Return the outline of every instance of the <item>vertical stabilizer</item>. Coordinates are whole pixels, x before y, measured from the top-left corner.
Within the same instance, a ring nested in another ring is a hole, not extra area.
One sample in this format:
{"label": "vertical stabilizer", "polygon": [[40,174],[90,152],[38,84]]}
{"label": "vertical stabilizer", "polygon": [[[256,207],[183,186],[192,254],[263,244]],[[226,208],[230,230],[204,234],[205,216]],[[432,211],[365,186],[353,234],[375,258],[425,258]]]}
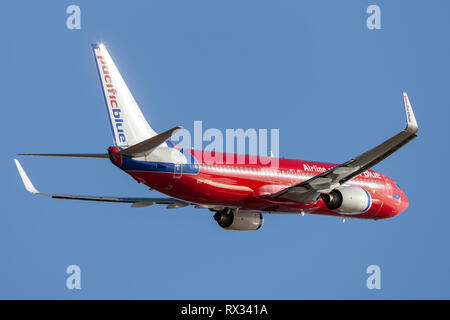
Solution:
{"label": "vertical stabilizer", "polygon": [[113,136],[114,143],[120,147],[128,147],[155,136],[156,132],[152,129],[146,120],[128,88],[119,71],[113,61],[106,48],[103,44],[92,44],[93,49],[104,96]]}

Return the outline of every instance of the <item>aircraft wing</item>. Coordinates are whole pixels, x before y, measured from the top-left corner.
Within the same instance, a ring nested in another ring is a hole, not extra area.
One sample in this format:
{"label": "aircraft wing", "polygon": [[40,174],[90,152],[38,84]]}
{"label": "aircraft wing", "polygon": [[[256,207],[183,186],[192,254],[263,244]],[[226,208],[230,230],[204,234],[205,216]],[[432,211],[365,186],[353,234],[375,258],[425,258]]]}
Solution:
{"label": "aircraft wing", "polygon": [[62,199],[82,200],[93,201],[111,202],[128,203],[132,203],[132,207],[143,207],[155,204],[166,204],[168,208],[179,208],[187,206],[193,204],[188,202],[187,202],[173,198],[150,198],[142,197],[144,198],[134,197],[123,197],[101,196],[80,195],[76,195],[53,193],[42,193],[37,190],[34,186],[26,173],[17,159],[14,159],[16,165],[26,190],[34,194],[49,196],[53,198]]}
{"label": "aircraft wing", "polygon": [[301,202],[315,201],[321,193],[327,193],[351,179],[369,169],[386,158],[413,139],[417,136],[418,126],[410,103],[407,94],[403,93],[405,109],[407,121],[407,126],[404,130],[372,149],[342,164],[315,176],[301,183],[287,188],[271,196],[273,198],[282,198],[294,201]]}

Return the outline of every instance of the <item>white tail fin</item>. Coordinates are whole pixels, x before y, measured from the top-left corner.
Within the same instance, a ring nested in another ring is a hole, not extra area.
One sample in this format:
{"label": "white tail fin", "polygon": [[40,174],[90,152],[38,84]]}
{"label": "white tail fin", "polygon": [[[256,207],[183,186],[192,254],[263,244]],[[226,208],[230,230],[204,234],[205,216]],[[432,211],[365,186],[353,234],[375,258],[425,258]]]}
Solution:
{"label": "white tail fin", "polygon": [[128,88],[119,71],[113,61],[106,48],[103,44],[93,44],[93,50],[103,91],[108,114],[110,120],[114,142],[117,146],[124,147],[128,147],[155,136],[156,132],[152,129],[146,120]]}

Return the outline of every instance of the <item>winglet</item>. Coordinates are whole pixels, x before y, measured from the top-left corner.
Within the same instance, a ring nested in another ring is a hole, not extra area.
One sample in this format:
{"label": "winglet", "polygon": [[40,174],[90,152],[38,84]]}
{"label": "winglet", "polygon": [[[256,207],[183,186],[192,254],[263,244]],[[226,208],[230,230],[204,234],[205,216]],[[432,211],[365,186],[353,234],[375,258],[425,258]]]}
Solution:
{"label": "winglet", "polygon": [[406,92],[403,92],[404,102],[406,115],[407,121],[407,126],[406,130],[410,131],[412,133],[416,133],[418,130],[418,125],[411,105],[408,96]]}
{"label": "winglet", "polygon": [[39,194],[39,191],[36,189],[35,188],[32,183],[28,177],[26,173],[17,159],[14,159],[14,161],[16,165],[26,190],[34,194]]}

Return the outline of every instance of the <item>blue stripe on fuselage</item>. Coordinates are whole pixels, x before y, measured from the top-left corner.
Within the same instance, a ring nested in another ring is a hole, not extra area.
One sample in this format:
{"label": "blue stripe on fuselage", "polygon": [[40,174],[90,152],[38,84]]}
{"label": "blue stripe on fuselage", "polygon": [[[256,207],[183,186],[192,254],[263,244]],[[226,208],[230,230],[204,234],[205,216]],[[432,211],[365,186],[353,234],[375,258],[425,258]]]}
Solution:
{"label": "blue stripe on fuselage", "polygon": [[143,161],[135,160],[127,156],[123,156],[123,160],[122,164],[121,169],[125,170],[154,172],[167,173],[198,174],[199,170],[199,166],[195,163],[180,164],[181,168],[177,168],[176,172],[175,169],[176,163],[161,162],[149,161]]}

